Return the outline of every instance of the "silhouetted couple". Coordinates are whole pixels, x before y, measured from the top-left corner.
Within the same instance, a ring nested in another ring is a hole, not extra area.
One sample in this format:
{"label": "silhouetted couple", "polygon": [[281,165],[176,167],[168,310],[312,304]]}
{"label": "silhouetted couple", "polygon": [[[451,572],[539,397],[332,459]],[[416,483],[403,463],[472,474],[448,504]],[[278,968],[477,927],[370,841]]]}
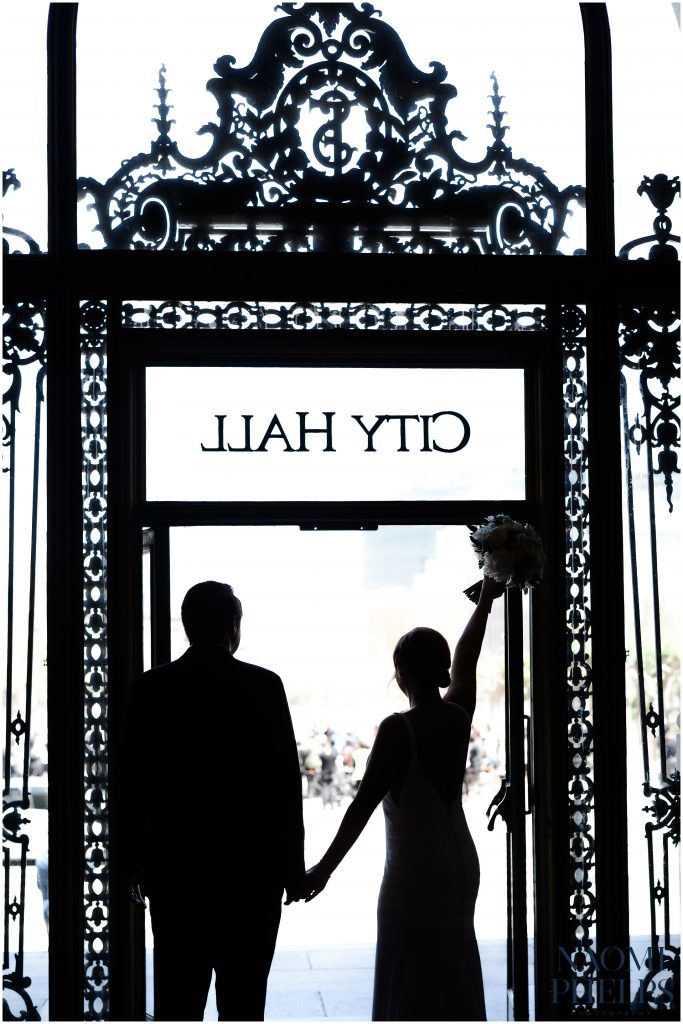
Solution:
{"label": "silhouetted couple", "polygon": [[[379,901],[373,1020],[485,1020],[484,994],[473,917],[479,882],[478,857],[463,814],[461,796],[476,689],[475,670],[492,602],[503,588],[485,578],[478,603],[456,647],[452,663],[447,642],[437,631],[421,627],[401,637],[394,652],[396,679],[411,706],[407,712],[389,716],[380,725],[362,783],[323,859],[306,873],[299,759],[283,684],[275,673],[237,660],[242,609],[230,586],[210,581],[191,587],[182,604],[182,620],[191,646],[180,659],[145,673],[132,683],[129,724],[131,785],[134,789],[130,870],[140,873],[151,911],[155,948],[155,1020],[201,1020],[214,969],[219,1020],[263,1020],[267,979],[274,951],[284,891],[289,901],[316,897],[361,832],[381,800],[387,827],[387,857]],[[274,767],[273,800],[259,802],[241,773],[230,768],[250,763],[254,734]]]}

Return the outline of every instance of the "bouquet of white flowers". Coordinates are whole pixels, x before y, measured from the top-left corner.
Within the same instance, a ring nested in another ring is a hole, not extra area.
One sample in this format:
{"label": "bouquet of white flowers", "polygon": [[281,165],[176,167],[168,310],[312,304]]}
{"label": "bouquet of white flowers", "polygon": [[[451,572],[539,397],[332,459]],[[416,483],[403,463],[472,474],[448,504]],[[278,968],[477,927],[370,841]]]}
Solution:
{"label": "bouquet of white flowers", "polygon": [[[484,575],[508,586],[518,586],[526,592],[529,587],[536,585],[542,580],[545,557],[540,536],[530,525],[520,523],[505,515],[500,514],[488,517],[482,525],[477,527],[470,526],[470,540],[478,559],[479,568],[483,569]],[[481,585],[481,581],[463,591],[474,603],[478,601]]]}

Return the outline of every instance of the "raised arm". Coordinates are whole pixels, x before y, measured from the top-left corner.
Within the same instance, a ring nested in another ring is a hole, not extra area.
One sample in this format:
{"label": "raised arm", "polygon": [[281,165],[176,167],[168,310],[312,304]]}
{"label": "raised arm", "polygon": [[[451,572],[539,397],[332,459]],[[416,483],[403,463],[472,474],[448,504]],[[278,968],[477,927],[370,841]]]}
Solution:
{"label": "raised arm", "polygon": [[344,815],[337,834],[319,863],[307,873],[305,897],[308,902],[324,888],[330,876],[346,855],[361,833],[372,813],[394,783],[401,782],[407,768],[409,757],[409,742],[406,727],[397,714],[393,715],[381,722],[372,750],[365,773],[357,794]]}
{"label": "raised arm", "polygon": [[455,648],[451,668],[451,683],[444,697],[446,701],[456,703],[463,707],[472,718],[476,704],[476,668],[493,600],[504,592],[505,586],[485,576],[483,580],[479,600]]}

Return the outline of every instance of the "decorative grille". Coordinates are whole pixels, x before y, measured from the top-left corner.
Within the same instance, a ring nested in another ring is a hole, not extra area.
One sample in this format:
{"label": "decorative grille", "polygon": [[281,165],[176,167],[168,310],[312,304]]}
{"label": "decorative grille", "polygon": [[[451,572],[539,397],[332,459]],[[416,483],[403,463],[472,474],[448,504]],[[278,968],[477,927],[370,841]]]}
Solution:
{"label": "decorative grille", "polygon": [[586,331],[584,308],[578,306],[564,306],[561,311],[562,337],[564,357],[564,416],[567,670],[569,815],[570,830],[569,867],[571,959],[576,983],[572,989],[574,1008],[591,1008],[594,1000],[590,978],[595,970],[591,954],[595,941],[595,829],[594,812],[591,639],[590,626],[590,550]]}
{"label": "decorative grille", "polygon": [[583,186],[557,187],[535,163],[512,155],[497,77],[492,73],[490,143],[477,161],[464,159],[455,146],[466,137],[449,124],[445,109],[458,90],[446,81],[446,67],[435,61],[427,73],[414,66],[402,41],[371,4],[288,3],[276,8],[284,14],[267,27],[248,66],[236,69],[233,56],[219,56],[207,88],[217,102],[217,120],[198,129],[211,140],[203,157],[186,157],[173,139],[165,64],[159,72],[157,134],[148,151],[124,160],[104,183],[87,176],[78,179],[80,197],[89,197],[104,247],[122,249],[338,251],[425,253],[542,254],[559,253],[567,218],[586,196]]}
{"label": "decorative grille", "polygon": [[289,303],[236,301],[227,303],[185,300],[162,301],[142,300],[123,303],[122,324],[125,328],[233,330],[333,330],[338,329],[385,330],[468,331],[538,331],[547,329],[545,305],[488,305],[391,303]]}
{"label": "decorative grille", "polygon": [[[10,303],[5,308],[3,328],[3,372],[9,376],[9,386],[3,397],[3,528],[7,541],[6,609],[7,613],[6,687],[5,692],[6,723],[3,768],[3,874],[4,888],[3,1019],[39,1020],[38,999],[26,970],[25,935],[27,904],[30,898],[26,884],[36,886],[28,871],[40,856],[44,861],[36,869],[38,880],[45,884],[46,850],[37,848],[35,784],[37,768],[37,752],[33,750],[34,684],[45,686],[44,671],[40,673],[36,643],[39,621],[44,620],[45,608],[38,605],[36,592],[37,572],[45,576],[43,544],[45,526],[38,495],[42,481],[44,394],[46,360],[45,301],[26,301]],[[40,810],[45,814],[46,796],[43,792]],[[31,406],[33,413],[32,434],[29,424]]]}
{"label": "decorative grille", "polygon": [[107,1020],[109,1012],[108,963],[109,939],[108,834],[108,755],[107,598],[107,351],[107,307],[105,302],[89,301],[80,303],[82,481],[83,509],[84,679],[85,686],[84,715],[85,736],[84,757],[84,939],[85,947],[84,1020]]}
{"label": "decorative grille", "polygon": [[663,543],[667,552],[667,520],[674,512],[674,501],[679,492],[680,402],[680,313],[675,307],[622,306],[620,309],[621,393],[626,514],[625,519],[626,545],[630,558],[633,651],[626,651],[627,690],[639,721],[644,803],[639,824],[646,843],[650,918],[649,943],[644,975],[634,996],[639,1010],[649,1012],[668,1010],[678,1019],[680,972],[680,945],[674,945],[680,927],[677,858],[674,849],[680,842],[680,753],[676,736],[680,731],[680,663],[672,647],[671,610],[663,604],[664,582],[671,579],[667,557],[663,564],[659,555]]}

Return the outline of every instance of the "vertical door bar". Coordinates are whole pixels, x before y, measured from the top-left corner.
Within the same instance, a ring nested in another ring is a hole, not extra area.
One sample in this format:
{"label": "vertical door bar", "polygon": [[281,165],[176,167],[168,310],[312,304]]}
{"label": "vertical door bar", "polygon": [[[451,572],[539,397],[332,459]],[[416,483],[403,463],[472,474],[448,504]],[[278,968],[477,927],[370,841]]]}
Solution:
{"label": "vertical door bar", "polygon": [[[620,372],[617,311],[614,303],[601,300],[587,304],[588,422],[590,472],[590,525],[594,542],[591,549],[591,626],[593,675],[595,850],[596,941],[598,958],[603,950],[614,947],[625,957],[624,977],[628,977],[630,933],[629,919],[628,840],[626,786],[614,778],[626,763],[626,710],[624,664],[624,593],[614,582],[623,580],[622,483],[620,423]],[[581,4],[586,50],[586,121],[588,257],[615,262],[613,155],[612,61],[609,19],[606,4]],[[599,984],[594,1009],[602,1013]],[[609,984],[605,1008],[614,1008]]]}
{"label": "vertical door bar", "polygon": [[527,939],[525,801],[526,788],[524,695],[522,597],[518,588],[509,588],[505,596],[506,700],[506,766],[510,787],[506,799],[511,802],[507,818],[508,916],[508,1019],[529,1020],[528,977],[528,944]]}
{"label": "vertical door bar", "polygon": [[[536,381],[537,416],[541,426],[537,456],[539,488],[531,521],[543,538],[546,560],[542,585],[532,590],[530,616],[532,736],[534,755],[534,887],[538,896],[534,904],[534,987],[536,1020],[567,1020],[571,1015],[569,1000],[556,992],[558,949],[570,949],[570,885],[567,710],[566,539],[564,518],[556,510],[565,508],[565,447],[563,391],[562,307],[556,303],[548,303],[549,340]],[[561,981],[571,981],[563,975]]]}
{"label": "vertical door bar", "polygon": [[[151,560],[150,569],[151,655],[152,668],[171,661],[171,619],[170,596],[170,558],[169,527],[165,524],[155,526],[150,533],[148,544]],[[156,984],[158,975],[155,962],[153,975],[154,981],[154,1006],[158,1006]]]}
{"label": "vertical door bar", "polygon": [[[83,1017],[84,985],[83,873],[84,865],[83,822],[84,681],[83,672],[83,543],[81,480],[81,391],[77,297],[55,283],[48,298],[47,327],[49,398],[47,405],[47,593],[48,667],[48,728],[50,757],[49,814],[49,881],[50,903],[49,950],[49,1007],[51,1020],[79,1020]],[[65,264],[76,247],[76,128],[75,121],[77,4],[64,3],[50,6],[47,35],[47,132],[48,252],[50,260]]]}
{"label": "vertical door bar", "polygon": [[143,668],[142,622],[143,608],[141,571],[143,538],[137,514],[141,455],[140,439],[136,418],[138,412],[135,368],[120,342],[121,300],[113,295],[108,303],[109,321],[108,371],[109,453],[109,574],[108,605],[110,686],[109,691],[109,841],[110,875],[113,897],[110,903],[110,988],[112,1020],[142,1020],[145,1014],[144,914],[128,900],[128,867],[121,856],[125,847],[123,839],[130,825],[127,786],[127,706],[131,681]]}
{"label": "vertical door bar", "polygon": [[151,563],[151,623],[152,645],[152,667],[169,662],[171,658],[171,619],[170,596],[170,563],[169,530],[167,525],[155,527],[150,551]]}

